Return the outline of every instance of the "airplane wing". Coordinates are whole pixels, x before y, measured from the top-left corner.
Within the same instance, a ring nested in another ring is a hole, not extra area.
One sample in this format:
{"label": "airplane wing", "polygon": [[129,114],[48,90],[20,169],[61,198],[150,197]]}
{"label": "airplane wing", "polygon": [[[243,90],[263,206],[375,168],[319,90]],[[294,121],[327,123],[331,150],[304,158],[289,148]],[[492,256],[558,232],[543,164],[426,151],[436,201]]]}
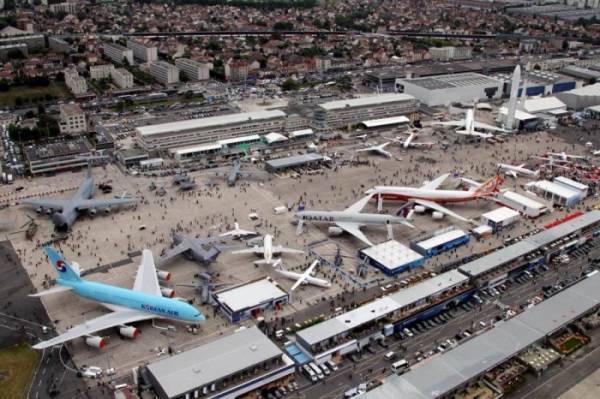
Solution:
{"label": "airplane wing", "polygon": [[345,212],[356,213],[360,213],[372,197],[371,195],[368,195],[345,209]]}
{"label": "airplane wing", "polygon": [[255,246],[255,247],[232,251],[232,254],[247,254],[251,253],[256,254],[264,254],[264,250],[265,251],[263,246]]}
{"label": "airplane wing", "polygon": [[294,290],[305,281],[307,277],[311,275],[312,272],[316,266],[319,262],[318,260],[315,260],[298,279],[293,286],[292,286],[290,291]]}
{"label": "airplane wing", "polygon": [[70,291],[74,288],[70,286],[64,286],[61,285],[54,287],[47,290],[41,291],[37,293],[28,295],[30,297],[39,297],[53,294],[63,292]]}
{"label": "airplane wing", "polygon": [[507,174],[516,179],[517,177],[517,173],[515,171],[506,169],[505,172]]}
{"label": "airplane wing", "polygon": [[370,246],[374,246],[359,228],[361,226],[357,223],[345,222],[336,222],[336,225],[343,230]]}
{"label": "airplane wing", "polygon": [[64,333],[56,337],[46,341],[41,342],[33,346],[34,349],[43,349],[67,342],[77,338],[93,334],[99,331],[121,325],[154,318],[158,316],[149,313],[133,310],[122,310],[104,315],[75,326]]}
{"label": "airplane wing", "polygon": [[159,258],[158,264],[162,265],[170,260],[175,257],[190,249],[189,245],[185,242],[183,242],[168,250]]}
{"label": "airplane wing", "polygon": [[489,133],[483,133],[474,131],[472,132],[464,130],[457,130],[453,133],[466,136],[480,137],[483,138],[492,138],[493,136],[493,134]]}
{"label": "airplane wing", "polygon": [[435,142],[411,142],[411,144],[410,145],[414,147],[430,147],[436,144]]}
{"label": "airplane wing", "polygon": [[299,254],[303,254],[304,252],[303,250],[299,250],[285,247],[280,245],[276,245],[272,247],[272,253],[282,253]]}
{"label": "airplane wing", "polygon": [[453,127],[464,126],[465,124],[465,120],[463,119],[464,120],[452,121],[432,122],[431,125],[440,126],[449,126]]}
{"label": "airplane wing", "polygon": [[79,210],[82,210],[99,207],[105,207],[119,205],[132,204],[137,202],[137,198],[111,198],[109,199],[92,199],[82,200],[78,203],[76,208]]}
{"label": "airplane wing", "polygon": [[238,229],[234,229],[236,230],[233,230],[220,234],[220,237],[234,236],[238,235],[240,236],[253,235],[257,234],[257,233],[253,231]]}
{"label": "airplane wing", "polygon": [[418,204],[442,213],[455,218],[459,220],[471,223],[471,220],[465,218],[443,206],[432,201],[420,199],[411,199],[414,203]]}
{"label": "airplane wing", "polygon": [[133,290],[136,291],[158,296],[162,296],[152,253],[149,249],[144,249],[142,255],[142,261],[138,269],[134,283]]}
{"label": "airplane wing", "polygon": [[57,210],[62,210],[65,205],[69,201],[62,199],[24,199],[20,201],[20,204],[25,205],[37,206],[50,209]]}
{"label": "airplane wing", "polygon": [[423,189],[429,189],[434,190],[438,188],[448,177],[451,174],[447,173],[443,174],[437,178],[429,182],[428,182],[421,187]]}
{"label": "airplane wing", "polygon": [[474,128],[482,129],[497,132],[506,132],[506,130],[505,129],[490,125],[485,123],[474,121],[473,124]]}

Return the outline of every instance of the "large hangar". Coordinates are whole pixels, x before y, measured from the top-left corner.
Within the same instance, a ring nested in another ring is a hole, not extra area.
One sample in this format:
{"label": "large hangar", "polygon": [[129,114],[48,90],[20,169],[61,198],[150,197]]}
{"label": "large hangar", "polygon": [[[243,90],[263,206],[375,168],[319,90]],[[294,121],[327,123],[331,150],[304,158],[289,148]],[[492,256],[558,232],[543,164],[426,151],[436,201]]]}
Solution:
{"label": "large hangar", "polygon": [[463,73],[461,74],[446,75],[409,79],[397,79],[396,84],[397,89],[406,94],[413,96],[423,103],[429,106],[433,106],[448,105],[454,102],[471,102],[475,99],[488,100],[501,98],[503,93],[503,82],[495,78],[476,73]]}

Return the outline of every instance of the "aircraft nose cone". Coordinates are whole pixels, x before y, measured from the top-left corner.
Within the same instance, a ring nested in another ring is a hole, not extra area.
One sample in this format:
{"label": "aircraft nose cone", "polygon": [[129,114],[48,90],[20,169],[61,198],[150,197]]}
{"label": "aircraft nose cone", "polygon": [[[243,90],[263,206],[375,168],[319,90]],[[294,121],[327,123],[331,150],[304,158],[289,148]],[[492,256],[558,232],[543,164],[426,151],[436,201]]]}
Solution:
{"label": "aircraft nose cone", "polygon": [[60,213],[54,213],[52,216],[52,220],[55,226],[58,231],[67,231],[69,226],[64,216]]}

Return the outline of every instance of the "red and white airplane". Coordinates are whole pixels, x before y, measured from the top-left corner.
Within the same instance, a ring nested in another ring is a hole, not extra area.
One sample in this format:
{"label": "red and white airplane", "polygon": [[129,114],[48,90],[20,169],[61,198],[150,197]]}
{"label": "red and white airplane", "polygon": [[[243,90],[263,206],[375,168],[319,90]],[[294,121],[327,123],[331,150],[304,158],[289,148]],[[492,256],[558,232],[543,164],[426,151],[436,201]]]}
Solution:
{"label": "red and white airplane", "polygon": [[418,188],[413,187],[391,186],[377,186],[371,189],[367,190],[367,194],[374,195],[378,202],[378,209],[382,210],[383,200],[407,202],[406,206],[415,205],[415,211],[417,211],[416,205],[420,207],[423,211],[427,208],[440,213],[442,217],[444,214],[462,221],[469,222],[473,222],[439,204],[448,203],[457,203],[470,201],[480,199],[491,199],[495,193],[499,192],[499,187],[504,181],[500,174],[494,177],[477,187],[473,187],[469,190],[445,190],[437,188],[448,178],[449,174],[448,172]]}

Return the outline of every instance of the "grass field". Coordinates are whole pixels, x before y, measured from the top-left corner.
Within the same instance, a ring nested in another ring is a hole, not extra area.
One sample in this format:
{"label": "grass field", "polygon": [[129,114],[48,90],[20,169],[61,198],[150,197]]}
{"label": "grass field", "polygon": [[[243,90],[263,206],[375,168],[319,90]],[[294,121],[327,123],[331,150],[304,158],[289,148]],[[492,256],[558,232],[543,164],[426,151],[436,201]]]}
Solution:
{"label": "grass field", "polygon": [[26,344],[21,344],[6,348],[0,350],[0,398],[24,398],[29,384],[38,362],[38,353],[32,349]]}
{"label": "grass field", "polygon": [[48,94],[53,97],[57,97],[61,99],[67,98],[71,96],[71,94],[63,82],[51,82],[47,87],[42,87],[16,86],[5,92],[0,92],[0,106],[14,106],[16,97],[20,97],[26,105],[29,98],[29,104],[34,103],[32,99],[43,99]]}
{"label": "grass field", "polygon": [[562,347],[565,352],[569,353],[575,350],[581,346],[582,346],[582,341],[575,337],[572,337],[562,343]]}

